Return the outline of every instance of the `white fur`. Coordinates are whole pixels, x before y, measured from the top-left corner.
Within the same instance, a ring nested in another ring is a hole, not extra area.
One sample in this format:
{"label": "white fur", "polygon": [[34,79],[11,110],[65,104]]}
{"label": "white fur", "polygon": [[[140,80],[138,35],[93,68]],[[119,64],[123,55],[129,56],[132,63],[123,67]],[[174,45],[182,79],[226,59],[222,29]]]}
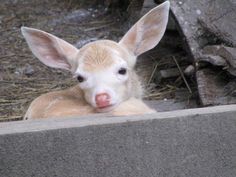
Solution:
{"label": "white fur", "polygon": [[[97,111],[102,112],[110,111],[118,107],[114,114],[119,114],[125,107],[119,105],[126,101],[125,105],[134,104],[139,98],[141,87],[137,76],[135,73],[134,68],[137,56],[147,51],[156,46],[164,34],[168,20],[169,8],[169,2],[167,1],[153,9],[139,20],[124,36],[119,43],[103,41],[88,44],[79,50],[65,41],[51,34],[36,29],[30,28],[22,27],[22,33],[34,55],[47,66],[61,69],[70,70],[74,77],[80,75],[84,77],[86,80],[78,85],[83,92],[84,99],[94,108],[97,108],[97,104],[95,99],[97,95],[104,93],[108,94],[110,106],[103,109],[97,109]],[[85,70],[85,60],[89,53],[94,52],[95,55],[100,50],[96,48],[97,44],[103,46],[104,51],[109,53],[109,60],[113,61],[111,67],[110,65],[101,70],[94,70],[94,72],[90,72]],[[50,108],[62,102],[63,100],[53,98],[53,100],[50,100],[46,107],[45,113]],[[137,103],[140,107],[136,108],[138,113],[142,107],[144,112],[153,112],[146,107],[144,103]],[[120,68],[127,68],[127,73],[123,75],[118,73]],[[127,112],[135,112],[135,106],[126,106],[131,109]],[[35,108],[42,103],[42,98],[40,103],[34,102]],[[29,113],[33,114],[34,110],[28,110]],[[70,109],[77,110],[74,107]],[[88,50],[89,46],[92,50]],[[70,103],[70,98],[68,98],[68,99]],[[70,112],[67,109],[66,112]]]}
{"label": "white fur", "polygon": [[[119,90],[123,88],[123,83],[127,81],[129,76],[129,69],[126,61],[125,61],[121,58],[117,56],[114,56],[113,59],[115,64],[105,70],[98,72],[95,73],[97,74],[92,74],[83,70],[83,57],[81,60],[81,65],[79,65],[75,73],[75,77],[79,75],[83,76],[86,80],[83,82],[79,84],[81,89],[85,92],[84,93],[86,101],[96,108],[95,96],[98,94],[103,93],[109,93],[107,94],[111,96],[111,101],[110,99],[111,104],[115,106],[119,104],[123,100],[119,94]],[[127,74],[123,75],[118,74],[118,70],[121,68],[126,68],[127,70]]]}

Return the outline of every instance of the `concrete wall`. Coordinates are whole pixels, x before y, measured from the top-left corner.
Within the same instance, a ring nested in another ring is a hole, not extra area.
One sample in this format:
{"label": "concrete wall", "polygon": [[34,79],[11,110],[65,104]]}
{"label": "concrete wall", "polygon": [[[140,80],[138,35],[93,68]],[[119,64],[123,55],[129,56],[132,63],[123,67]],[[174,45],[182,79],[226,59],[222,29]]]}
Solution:
{"label": "concrete wall", "polygon": [[34,177],[32,176],[52,177],[60,176],[65,177],[201,177],[236,177],[236,105],[230,106],[226,106],[159,113],[151,115],[126,117],[90,117],[42,120],[38,121],[27,121],[4,123],[0,123],[0,177]]}

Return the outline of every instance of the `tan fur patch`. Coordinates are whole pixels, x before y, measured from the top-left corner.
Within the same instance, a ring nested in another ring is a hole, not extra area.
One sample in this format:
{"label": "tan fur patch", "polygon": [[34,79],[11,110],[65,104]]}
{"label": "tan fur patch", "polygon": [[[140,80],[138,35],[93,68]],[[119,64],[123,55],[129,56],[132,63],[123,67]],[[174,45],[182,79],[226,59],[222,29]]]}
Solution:
{"label": "tan fur patch", "polygon": [[100,40],[102,41],[97,41],[86,45],[82,48],[80,50],[79,55],[82,56],[83,64],[83,70],[90,72],[95,72],[101,70],[103,70],[109,67],[114,64],[115,60],[114,56],[116,55],[124,59],[124,61],[126,56],[127,58],[128,53],[121,47],[120,47],[118,43],[112,41],[106,40]]}

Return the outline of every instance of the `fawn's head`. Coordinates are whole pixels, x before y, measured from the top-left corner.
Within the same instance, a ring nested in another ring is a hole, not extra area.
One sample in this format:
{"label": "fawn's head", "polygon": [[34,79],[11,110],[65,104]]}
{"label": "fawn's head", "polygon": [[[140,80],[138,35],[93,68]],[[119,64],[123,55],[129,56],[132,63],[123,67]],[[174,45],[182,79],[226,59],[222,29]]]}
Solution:
{"label": "fawn's head", "polygon": [[165,31],[168,19],[169,9],[169,3],[168,1],[153,9],[143,17],[130,29],[118,43],[110,40],[101,40],[89,43],[80,49],[75,48],[74,46],[59,38],[53,35],[37,29],[22,27],[22,33],[34,55],[42,62],[49,67],[65,69],[70,71],[78,80],[80,88],[83,90],[86,101],[92,106],[100,111],[105,111],[109,110],[121,102],[131,97],[138,97],[140,94],[139,82],[134,71],[137,56],[151,49],[157,45],[161,39]]}

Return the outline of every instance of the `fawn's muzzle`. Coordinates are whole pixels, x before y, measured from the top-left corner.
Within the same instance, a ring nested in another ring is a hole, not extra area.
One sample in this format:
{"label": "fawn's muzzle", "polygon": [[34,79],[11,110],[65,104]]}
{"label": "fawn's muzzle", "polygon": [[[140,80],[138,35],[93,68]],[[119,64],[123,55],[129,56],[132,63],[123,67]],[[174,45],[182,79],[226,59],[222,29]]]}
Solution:
{"label": "fawn's muzzle", "polygon": [[100,93],[95,96],[95,101],[98,108],[104,108],[110,106],[110,97],[111,99],[110,95],[109,95],[106,93]]}

